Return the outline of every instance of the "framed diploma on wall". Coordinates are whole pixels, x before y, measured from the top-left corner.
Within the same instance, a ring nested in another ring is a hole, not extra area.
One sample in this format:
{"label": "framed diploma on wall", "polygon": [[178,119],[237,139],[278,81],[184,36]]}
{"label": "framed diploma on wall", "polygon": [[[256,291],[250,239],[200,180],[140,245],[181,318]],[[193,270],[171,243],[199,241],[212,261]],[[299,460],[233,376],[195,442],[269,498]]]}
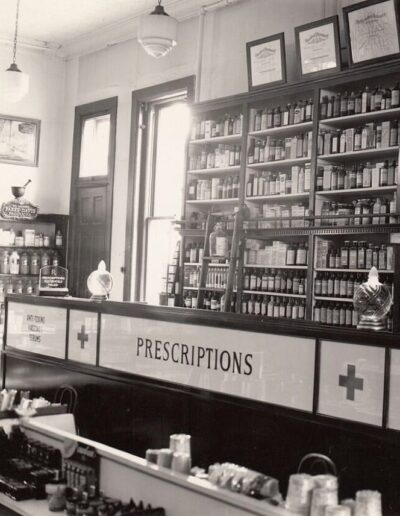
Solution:
{"label": "framed diploma on wall", "polygon": [[346,37],[349,53],[349,62],[350,66],[355,66],[380,61],[388,57],[400,57],[399,27],[398,0],[368,0],[343,8]]}
{"label": "framed diploma on wall", "polygon": [[338,23],[338,16],[333,16],[328,18],[306,24],[295,28],[296,47],[298,59],[299,71],[302,78],[310,76],[319,75],[339,71],[341,67],[340,50]]}
{"label": "framed diploma on wall", "polygon": [[286,82],[286,65],[285,52],[284,33],[280,33],[275,35],[263,38],[246,43],[248,76],[249,90],[257,90],[272,85],[282,84]]}

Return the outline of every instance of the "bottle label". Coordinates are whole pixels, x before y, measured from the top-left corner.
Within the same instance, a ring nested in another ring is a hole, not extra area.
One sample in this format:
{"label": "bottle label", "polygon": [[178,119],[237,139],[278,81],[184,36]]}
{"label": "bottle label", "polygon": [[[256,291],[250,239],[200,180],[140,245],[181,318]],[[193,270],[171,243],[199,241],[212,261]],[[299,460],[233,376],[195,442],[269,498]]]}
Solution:
{"label": "bottle label", "polygon": [[216,239],[215,250],[217,251],[214,253],[218,256],[227,256],[228,254],[228,241],[227,237],[218,237],[217,235]]}

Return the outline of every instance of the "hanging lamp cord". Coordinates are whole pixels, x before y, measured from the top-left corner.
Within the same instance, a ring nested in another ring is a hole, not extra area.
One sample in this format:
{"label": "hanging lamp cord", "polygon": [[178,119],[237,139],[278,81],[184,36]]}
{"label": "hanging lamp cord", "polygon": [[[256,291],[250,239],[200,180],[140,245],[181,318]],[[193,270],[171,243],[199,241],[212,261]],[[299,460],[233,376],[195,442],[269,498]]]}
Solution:
{"label": "hanging lamp cord", "polygon": [[15,30],[13,46],[13,64],[16,64],[16,54],[17,42],[18,30],[19,18],[19,14],[20,0],[17,0],[16,18],[15,23]]}

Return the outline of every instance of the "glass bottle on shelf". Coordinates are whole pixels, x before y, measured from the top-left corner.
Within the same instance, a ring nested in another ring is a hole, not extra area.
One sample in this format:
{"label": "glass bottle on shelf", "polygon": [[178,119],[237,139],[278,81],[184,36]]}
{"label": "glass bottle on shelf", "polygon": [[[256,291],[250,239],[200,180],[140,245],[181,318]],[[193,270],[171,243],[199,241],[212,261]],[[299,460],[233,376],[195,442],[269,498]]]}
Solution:
{"label": "glass bottle on shelf", "polygon": [[17,275],[19,274],[20,270],[20,256],[18,252],[14,250],[11,254],[10,259],[10,274]]}
{"label": "glass bottle on shelf", "polygon": [[228,257],[228,238],[223,228],[221,223],[217,223],[214,228],[214,231],[210,235],[210,256]]}
{"label": "glass bottle on shelf", "polygon": [[38,253],[34,252],[33,252],[31,256],[30,265],[30,274],[33,275],[37,275],[39,274],[40,266],[39,256]]}
{"label": "glass bottle on shelf", "polygon": [[9,254],[7,250],[5,250],[2,254],[0,265],[0,272],[3,274],[9,274]]}

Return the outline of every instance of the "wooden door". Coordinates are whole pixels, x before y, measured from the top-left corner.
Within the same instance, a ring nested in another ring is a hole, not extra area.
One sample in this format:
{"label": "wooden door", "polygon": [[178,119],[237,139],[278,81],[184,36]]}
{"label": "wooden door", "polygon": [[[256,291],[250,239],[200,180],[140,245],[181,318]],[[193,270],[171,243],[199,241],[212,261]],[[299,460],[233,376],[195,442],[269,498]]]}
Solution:
{"label": "wooden door", "polygon": [[[75,115],[70,215],[70,233],[69,237],[70,247],[69,259],[70,281],[70,290],[72,295],[78,297],[90,297],[90,293],[87,288],[87,277],[96,268],[101,260],[105,261],[107,269],[110,270],[111,252],[111,237],[113,182],[115,154],[115,135],[117,99],[113,98],[76,107]],[[99,130],[97,126],[105,120],[107,128]],[[102,136],[98,140],[98,131],[103,131]],[[87,137],[89,127],[91,133]]]}

